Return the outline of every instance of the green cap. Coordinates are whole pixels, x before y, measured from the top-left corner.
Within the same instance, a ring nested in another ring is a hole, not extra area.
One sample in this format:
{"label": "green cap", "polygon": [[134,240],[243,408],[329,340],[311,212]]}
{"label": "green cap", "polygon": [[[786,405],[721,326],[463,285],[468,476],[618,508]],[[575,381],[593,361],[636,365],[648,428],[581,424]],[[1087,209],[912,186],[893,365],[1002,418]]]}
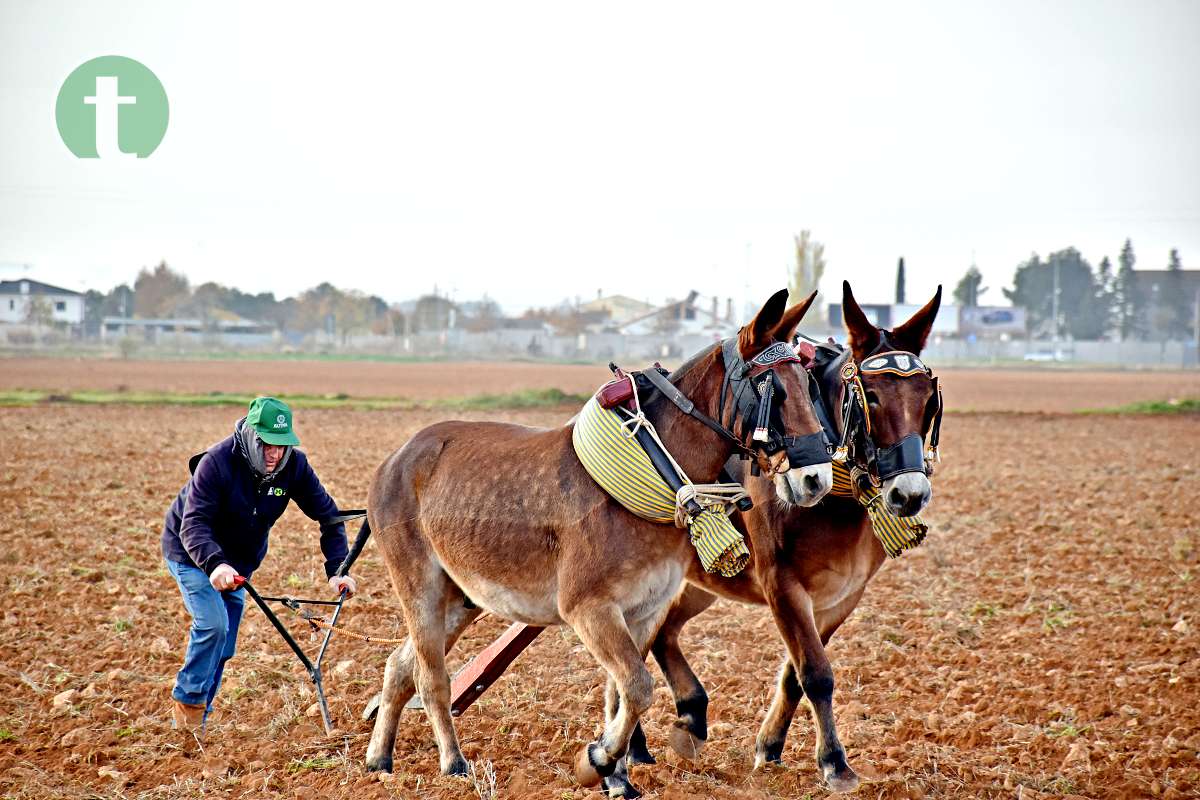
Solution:
{"label": "green cap", "polygon": [[293,430],[291,409],[283,402],[271,397],[257,397],[250,405],[245,424],[250,425],[264,443],[274,445],[296,445],[300,443]]}

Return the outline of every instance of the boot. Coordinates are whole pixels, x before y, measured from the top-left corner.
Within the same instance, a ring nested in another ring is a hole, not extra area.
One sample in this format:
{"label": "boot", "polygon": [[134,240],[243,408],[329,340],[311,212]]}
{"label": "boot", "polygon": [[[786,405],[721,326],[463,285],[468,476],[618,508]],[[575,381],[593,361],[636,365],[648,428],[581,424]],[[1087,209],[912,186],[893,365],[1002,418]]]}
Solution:
{"label": "boot", "polygon": [[203,704],[197,705],[183,703],[172,697],[171,701],[172,723],[173,728],[184,731],[195,738],[196,743],[202,744],[205,730],[205,713],[206,709]]}

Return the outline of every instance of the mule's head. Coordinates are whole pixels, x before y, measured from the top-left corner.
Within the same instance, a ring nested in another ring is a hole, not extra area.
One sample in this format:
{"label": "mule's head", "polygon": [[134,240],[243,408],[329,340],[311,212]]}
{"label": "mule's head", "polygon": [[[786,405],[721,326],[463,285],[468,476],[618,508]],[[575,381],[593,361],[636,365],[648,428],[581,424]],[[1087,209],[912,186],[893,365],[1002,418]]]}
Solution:
{"label": "mule's head", "polygon": [[[811,379],[790,346],[797,327],[816,297],[816,292],[800,303],[787,309],[788,290],[780,290],[768,300],[752,321],[741,329],[736,341],[737,353],[744,364],[744,380],[731,382],[732,401],[735,418],[740,420],[740,436],[754,447],[759,469],[774,478],[777,494],[785,502],[811,507],[832,488],[832,469],[822,426],[813,408],[809,384]],[[750,399],[758,403],[758,413],[748,413]],[[763,403],[770,404],[767,412],[762,411]]]}
{"label": "mule's head", "polygon": [[933,490],[923,462],[924,443],[930,432],[940,403],[935,379],[917,358],[924,347],[940,305],[942,290],[940,284],[932,299],[907,321],[891,330],[884,330],[872,324],[855,300],[848,282],[843,282],[843,314],[852,356],[857,364],[865,393],[871,438],[877,450],[877,466],[884,500],[890,512],[898,516],[915,516],[930,502]]}

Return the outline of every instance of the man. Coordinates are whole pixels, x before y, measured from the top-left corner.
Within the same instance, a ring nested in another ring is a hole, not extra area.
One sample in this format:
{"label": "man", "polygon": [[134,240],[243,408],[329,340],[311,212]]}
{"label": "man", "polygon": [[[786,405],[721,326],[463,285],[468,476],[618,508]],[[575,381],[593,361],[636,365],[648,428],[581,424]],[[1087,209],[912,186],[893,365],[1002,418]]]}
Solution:
{"label": "man", "polygon": [[[269,532],[292,498],[307,516],[317,521],[333,519],[339,511],[321,484],[303,452],[294,448],[300,443],[293,430],[291,409],[272,397],[259,397],[250,404],[248,414],[236,423],[234,433],[191,461],[192,475],[167,512],[161,542],[167,568],[175,578],[192,621],[186,654],[172,693],[173,724],[201,736],[227,661],[233,656],[244,603],[244,590],[234,583],[238,576],[250,577],[266,556]],[[348,551],[343,523],[322,526],[320,542],[330,587],[336,592],[356,592],[354,579],[334,575]]]}

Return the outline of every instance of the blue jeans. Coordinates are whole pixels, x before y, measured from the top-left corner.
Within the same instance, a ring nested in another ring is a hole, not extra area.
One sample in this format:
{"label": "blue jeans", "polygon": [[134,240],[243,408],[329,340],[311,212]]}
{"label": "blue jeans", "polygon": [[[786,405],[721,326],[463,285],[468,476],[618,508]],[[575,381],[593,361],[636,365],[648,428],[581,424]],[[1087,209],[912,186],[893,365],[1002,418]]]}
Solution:
{"label": "blue jeans", "polygon": [[172,696],[182,703],[206,706],[206,714],[210,711],[220,684],[225,663],[235,654],[237,634],[244,607],[244,589],[220,592],[213,588],[204,571],[194,566],[166,559],[166,566],[177,582],[185,605],[192,618],[188,644],[183,665],[177,674]]}

